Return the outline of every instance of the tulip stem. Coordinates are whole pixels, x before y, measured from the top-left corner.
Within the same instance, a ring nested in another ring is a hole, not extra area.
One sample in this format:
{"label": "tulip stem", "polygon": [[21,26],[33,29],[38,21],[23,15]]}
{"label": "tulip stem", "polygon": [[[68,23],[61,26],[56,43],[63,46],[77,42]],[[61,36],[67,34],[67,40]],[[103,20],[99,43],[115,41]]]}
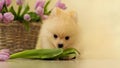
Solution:
{"label": "tulip stem", "polygon": [[8,12],[7,6],[5,5],[4,4],[5,8],[4,6],[6,12]]}
{"label": "tulip stem", "polygon": [[18,14],[17,12],[18,15],[19,17],[22,9],[22,6],[19,6],[18,10]]}
{"label": "tulip stem", "polygon": [[30,27],[29,22],[28,22],[24,20],[23,22],[25,29],[29,32],[30,31]]}

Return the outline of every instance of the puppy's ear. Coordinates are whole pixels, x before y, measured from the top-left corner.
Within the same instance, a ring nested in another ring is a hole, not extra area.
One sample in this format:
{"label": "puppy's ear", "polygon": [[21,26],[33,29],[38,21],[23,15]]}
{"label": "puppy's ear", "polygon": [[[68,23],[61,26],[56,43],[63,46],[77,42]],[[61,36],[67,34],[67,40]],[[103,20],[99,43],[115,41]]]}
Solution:
{"label": "puppy's ear", "polygon": [[63,14],[63,10],[57,7],[55,8],[54,8],[50,15],[52,17],[57,16],[61,16],[59,15]]}
{"label": "puppy's ear", "polygon": [[71,18],[77,22],[78,20],[77,12],[75,11],[69,11],[69,14]]}

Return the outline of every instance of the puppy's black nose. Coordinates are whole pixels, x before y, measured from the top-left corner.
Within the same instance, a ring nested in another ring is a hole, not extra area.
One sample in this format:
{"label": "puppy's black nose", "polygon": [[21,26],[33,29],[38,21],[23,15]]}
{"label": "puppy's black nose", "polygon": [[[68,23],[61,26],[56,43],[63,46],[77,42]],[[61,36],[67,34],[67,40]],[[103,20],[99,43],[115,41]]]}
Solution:
{"label": "puppy's black nose", "polygon": [[63,48],[63,44],[58,44],[58,48]]}

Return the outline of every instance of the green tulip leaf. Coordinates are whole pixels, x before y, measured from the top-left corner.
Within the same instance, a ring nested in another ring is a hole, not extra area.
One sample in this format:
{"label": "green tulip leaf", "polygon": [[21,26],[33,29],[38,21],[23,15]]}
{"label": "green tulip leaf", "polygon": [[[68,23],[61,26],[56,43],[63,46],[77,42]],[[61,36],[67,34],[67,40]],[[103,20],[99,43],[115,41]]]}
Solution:
{"label": "green tulip leaf", "polygon": [[25,5],[27,6],[25,7],[23,12],[21,16],[22,17],[26,14],[27,14],[30,9],[29,5]]}
{"label": "green tulip leaf", "polygon": [[74,59],[72,58],[76,57],[77,53],[76,49],[72,48],[64,49],[66,50],[60,49],[56,48],[58,49],[39,49],[27,50],[13,54],[10,56],[11,59],[20,58],[35,59],[40,59],[44,60],[53,59],[63,59],[61,60]]}
{"label": "green tulip leaf", "polygon": [[51,1],[52,0],[47,1],[47,2],[44,7],[44,13],[45,15],[49,15],[51,12],[52,11],[48,11],[48,7]]}
{"label": "green tulip leaf", "polygon": [[11,59],[18,58],[25,58],[38,59],[46,59],[53,58],[59,55],[63,52],[63,49],[35,49],[33,50],[28,50],[21,52],[16,53],[11,55],[10,57]]}
{"label": "green tulip leaf", "polygon": [[41,16],[39,16],[34,12],[29,12],[28,14],[30,15],[31,19],[31,21],[37,22],[42,21],[40,17]]}
{"label": "green tulip leaf", "polygon": [[17,15],[12,5],[9,10],[9,12],[10,12],[14,15],[15,19],[16,20],[18,16]]}

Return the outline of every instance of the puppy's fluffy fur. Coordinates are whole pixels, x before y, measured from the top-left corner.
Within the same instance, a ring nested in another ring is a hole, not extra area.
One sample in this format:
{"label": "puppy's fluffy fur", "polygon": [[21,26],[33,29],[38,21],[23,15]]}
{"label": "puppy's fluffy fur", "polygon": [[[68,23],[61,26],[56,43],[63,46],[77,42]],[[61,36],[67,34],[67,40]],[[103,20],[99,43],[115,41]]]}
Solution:
{"label": "puppy's fluffy fur", "polygon": [[65,48],[76,47],[77,44],[75,44],[79,42],[77,42],[78,40],[78,25],[76,15],[76,13],[72,11],[67,11],[57,8],[55,8],[52,12],[48,19],[43,22],[42,27],[40,31],[40,33],[37,43],[37,48],[42,48],[46,49],[51,48],[59,48],[59,43],[60,44],[64,45],[62,46],[60,46],[60,48],[64,48],[65,50]]}

